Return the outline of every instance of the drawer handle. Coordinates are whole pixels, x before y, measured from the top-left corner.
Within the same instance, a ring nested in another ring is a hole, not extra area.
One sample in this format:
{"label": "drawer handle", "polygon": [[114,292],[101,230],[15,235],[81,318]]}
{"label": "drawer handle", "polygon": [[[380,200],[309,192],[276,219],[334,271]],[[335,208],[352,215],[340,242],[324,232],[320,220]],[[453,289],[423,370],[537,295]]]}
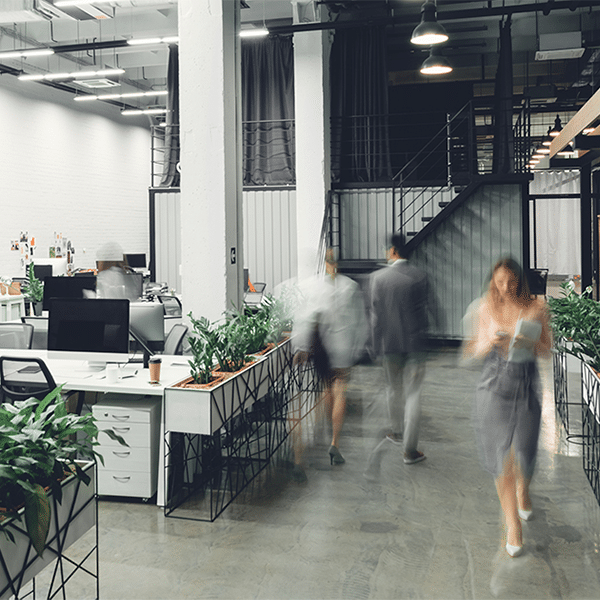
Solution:
{"label": "drawer handle", "polygon": [[127,421],[130,417],[130,415],[112,415],[115,420],[122,421]]}
{"label": "drawer handle", "polygon": [[113,478],[117,481],[125,483],[130,481],[131,477],[130,476],[122,477],[114,476],[113,474]]}
{"label": "drawer handle", "polygon": [[128,427],[113,427],[114,431],[118,433],[126,433],[130,431],[130,428]]}
{"label": "drawer handle", "polygon": [[131,454],[130,453],[129,451],[124,451],[120,452],[116,451],[113,451],[113,454],[118,457],[125,458],[123,457],[127,457]]}

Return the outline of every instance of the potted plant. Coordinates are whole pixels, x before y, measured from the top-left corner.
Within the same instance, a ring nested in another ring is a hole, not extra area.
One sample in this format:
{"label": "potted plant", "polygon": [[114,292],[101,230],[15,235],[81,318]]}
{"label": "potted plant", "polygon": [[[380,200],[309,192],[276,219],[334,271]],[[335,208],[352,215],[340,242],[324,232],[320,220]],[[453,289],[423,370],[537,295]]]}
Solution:
{"label": "potted plant", "polygon": [[42,314],[42,305],[44,286],[43,282],[36,277],[34,271],[34,264],[32,261],[28,266],[27,271],[28,277],[28,281],[22,285],[22,292],[26,300],[30,302],[33,307],[34,312],[37,317]]}
{"label": "potted plant", "polygon": [[[16,581],[19,587],[55,558],[58,552],[76,539],[69,520],[79,519],[85,526],[79,535],[83,534],[95,521],[95,485],[91,483],[94,473],[96,457],[102,459],[94,450],[99,432],[92,413],[82,416],[68,413],[61,397],[61,387],[57,387],[41,401],[34,398],[0,405],[0,555],[4,566],[0,571],[0,598],[5,591],[15,593]],[[106,430],[107,435],[123,444],[127,444],[111,430]],[[43,552],[50,547],[52,552]]]}
{"label": "potted plant", "polygon": [[592,298],[592,288],[588,287],[579,295],[575,290],[575,284],[571,281],[561,284],[561,298],[548,298],[548,304],[551,314],[551,323],[557,350],[573,356],[592,367],[596,372],[600,372],[600,339],[598,333],[600,329],[600,304]]}

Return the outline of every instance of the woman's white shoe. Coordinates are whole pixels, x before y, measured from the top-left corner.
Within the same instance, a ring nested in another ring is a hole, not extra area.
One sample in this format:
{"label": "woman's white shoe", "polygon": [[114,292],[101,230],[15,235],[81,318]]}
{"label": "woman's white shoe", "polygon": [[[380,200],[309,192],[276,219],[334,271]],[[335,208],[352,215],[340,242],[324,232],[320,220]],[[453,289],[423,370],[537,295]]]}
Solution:
{"label": "woman's white shoe", "polygon": [[520,518],[525,521],[528,521],[532,519],[532,510],[526,510],[518,509],[518,513]]}
{"label": "woman's white shoe", "polygon": [[514,546],[508,543],[506,543],[506,550],[509,555],[509,556],[514,557],[512,558],[519,556],[522,552],[524,547],[520,546]]}

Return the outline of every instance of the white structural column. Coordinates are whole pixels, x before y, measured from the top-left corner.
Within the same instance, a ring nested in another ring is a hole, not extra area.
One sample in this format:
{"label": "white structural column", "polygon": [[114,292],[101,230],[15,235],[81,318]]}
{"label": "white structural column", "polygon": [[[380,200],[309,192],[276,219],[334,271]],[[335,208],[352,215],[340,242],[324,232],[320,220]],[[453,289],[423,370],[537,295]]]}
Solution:
{"label": "white structural column", "polygon": [[243,248],[242,235],[241,135],[240,84],[239,3],[231,0],[179,0],[179,30],[181,165],[181,220],[182,288],[184,314],[192,312],[195,318],[203,316],[213,321],[222,317],[223,311],[234,306],[241,307],[242,299]]}
{"label": "white structural column", "polygon": [[315,260],[320,238],[326,195],[330,187],[329,68],[330,32],[312,31],[294,34],[296,163],[297,244],[298,248],[298,276],[302,279],[315,273],[316,266]]}

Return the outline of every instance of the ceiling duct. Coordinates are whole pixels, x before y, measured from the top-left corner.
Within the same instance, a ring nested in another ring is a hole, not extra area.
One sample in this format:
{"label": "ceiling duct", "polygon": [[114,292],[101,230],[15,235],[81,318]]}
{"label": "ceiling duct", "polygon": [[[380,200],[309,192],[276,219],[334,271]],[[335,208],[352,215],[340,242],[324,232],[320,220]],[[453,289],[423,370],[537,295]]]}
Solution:
{"label": "ceiling duct", "polygon": [[46,0],[0,0],[0,23],[17,23],[50,20],[54,18],[60,18],[73,19],[69,15],[57,8],[50,2]]}
{"label": "ceiling duct", "polygon": [[539,39],[539,49],[535,55],[535,61],[541,61],[579,58],[584,54],[585,50],[582,46],[582,39],[580,30],[573,32],[568,32],[549,34],[540,34]]}

